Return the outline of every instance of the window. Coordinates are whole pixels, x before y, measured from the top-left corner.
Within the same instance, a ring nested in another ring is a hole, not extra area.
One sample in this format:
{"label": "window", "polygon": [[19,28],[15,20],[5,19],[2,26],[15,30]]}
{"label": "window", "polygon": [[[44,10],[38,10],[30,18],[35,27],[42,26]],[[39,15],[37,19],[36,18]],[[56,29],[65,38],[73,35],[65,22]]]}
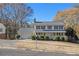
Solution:
{"label": "window", "polygon": [[61,36],[63,36],[63,33],[61,33]]}
{"label": "window", "polygon": [[63,30],[63,26],[59,26],[59,30]]}
{"label": "window", "polygon": [[52,29],[52,26],[47,26],[47,29]]}
{"label": "window", "polygon": [[0,28],[0,32],[2,32],[2,28]]}
{"label": "window", "polygon": [[45,26],[41,26],[41,29],[45,29]]}
{"label": "window", "polygon": [[58,30],[58,26],[54,26],[54,30]]}
{"label": "window", "polygon": [[53,33],[54,37],[56,33]]}
{"label": "window", "polygon": [[45,29],[45,26],[36,26],[36,29]]}
{"label": "window", "polygon": [[36,29],[40,29],[40,26],[36,26]]}
{"label": "window", "polygon": [[63,26],[61,25],[57,25],[59,26],[54,26],[54,30],[63,30]]}
{"label": "window", "polygon": [[61,36],[61,33],[58,34]]}

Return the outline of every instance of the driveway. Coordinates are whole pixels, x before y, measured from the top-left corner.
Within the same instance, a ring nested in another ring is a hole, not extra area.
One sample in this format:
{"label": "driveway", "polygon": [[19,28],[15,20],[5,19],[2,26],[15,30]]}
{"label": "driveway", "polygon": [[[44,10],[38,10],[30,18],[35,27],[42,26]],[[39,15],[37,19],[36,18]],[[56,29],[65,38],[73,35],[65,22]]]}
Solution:
{"label": "driveway", "polygon": [[16,42],[19,40],[0,40],[0,46],[3,47],[7,47],[7,46],[11,47],[15,47],[16,46]]}

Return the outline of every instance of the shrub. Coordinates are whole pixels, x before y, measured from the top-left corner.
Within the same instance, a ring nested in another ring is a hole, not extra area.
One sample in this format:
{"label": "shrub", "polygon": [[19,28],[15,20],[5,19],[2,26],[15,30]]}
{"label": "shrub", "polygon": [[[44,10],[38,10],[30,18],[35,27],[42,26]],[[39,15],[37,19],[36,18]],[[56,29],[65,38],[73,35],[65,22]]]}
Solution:
{"label": "shrub", "polygon": [[53,41],[55,39],[52,37],[48,40]]}
{"label": "shrub", "polygon": [[55,36],[54,38],[53,36],[53,41],[57,41]]}
{"label": "shrub", "polygon": [[45,40],[50,40],[49,36],[47,36],[46,35]]}
{"label": "shrub", "polygon": [[53,41],[56,41],[56,39],[53,39]]}
{"label": "shrub", "polygon": [[61,37],[61,41],[65,41],[65,38],[63,37]]}
{"label": "shrub", "polygon": [[40,40],[40,37],[38,36],[35,38],[38,40]]}
{"label": "shrub", "polygon": [[36,38],[36,36],[34,34],[32,37],[32,40],[35,40]]}
{"label": "shrub", "polygon": [[65,37],[61,37],[61,41],[69,42],[67,41],[69,40]]}
{"label": "shrub", "polygon": [[20,37],[20,35],[17,35],[16,38],[19,39]]}
{"label": "shrub", "polygon": [[44,36],[40,36],[40,40],[45,40],[45,37]]}
{"label": "shrub", "polygon": [[76,32],[73,28],[69,27],[66,29],[66,33],[65,33],[68,38],[68,41],[71,42],[75,43],[78,39],[78,35],[77,37]]}
{"label": "shrub", "polygon": [[61,40],[60,37],[56,37],[55,39],[56,41],[60,41]]}
{"label": "shrub", "polygon": [[53,41],[54,41],[52,37],[50,40]]}

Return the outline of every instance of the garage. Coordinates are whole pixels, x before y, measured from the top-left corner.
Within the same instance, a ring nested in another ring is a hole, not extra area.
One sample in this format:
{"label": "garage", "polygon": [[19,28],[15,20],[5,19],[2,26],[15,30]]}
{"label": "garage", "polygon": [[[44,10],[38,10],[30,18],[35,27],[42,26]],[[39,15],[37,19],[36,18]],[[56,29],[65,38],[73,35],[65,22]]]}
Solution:
{"label": "garage", "polygon": [[33,33],[33,28],[21,28],[20,30],[19,28],[18,34],[19,34],[21,39],[31,39],[31,37]]}

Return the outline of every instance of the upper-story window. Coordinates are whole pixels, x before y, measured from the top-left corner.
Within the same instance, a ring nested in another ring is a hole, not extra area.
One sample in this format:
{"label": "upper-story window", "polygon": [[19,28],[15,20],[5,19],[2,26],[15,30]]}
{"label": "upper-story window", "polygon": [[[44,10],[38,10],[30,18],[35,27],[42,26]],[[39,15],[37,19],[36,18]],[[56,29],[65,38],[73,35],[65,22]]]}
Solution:
{"label": "upper-story window", "polygon": [[63,26],[59,26],[59,30],[63,30]]}
{"label": "upper-story window", "polygon": [[54,30],[58,30],[58,26],[54,26]]}
{"label": "upper-story window", "polygon": [[41,29],[45,29],[45,26],[41,26]]}
{"label": "upper-story window", "polygon": [[36,26],[36,29],[40,29],[40,26]]}
{"label": "upper-story window", "polygon": [[36,26],[36,29],[45,29],[45,26]]}
{"label": "upper-story window", "polygon": [[54,25],[54,30],[63,30],[63,26],[61,25],[56,25],[55,27]]}
{"label": "upper-story window", "polygon": [[52,29],[52,28],[51,24],[50,26],[47,26],[47,29]]}

